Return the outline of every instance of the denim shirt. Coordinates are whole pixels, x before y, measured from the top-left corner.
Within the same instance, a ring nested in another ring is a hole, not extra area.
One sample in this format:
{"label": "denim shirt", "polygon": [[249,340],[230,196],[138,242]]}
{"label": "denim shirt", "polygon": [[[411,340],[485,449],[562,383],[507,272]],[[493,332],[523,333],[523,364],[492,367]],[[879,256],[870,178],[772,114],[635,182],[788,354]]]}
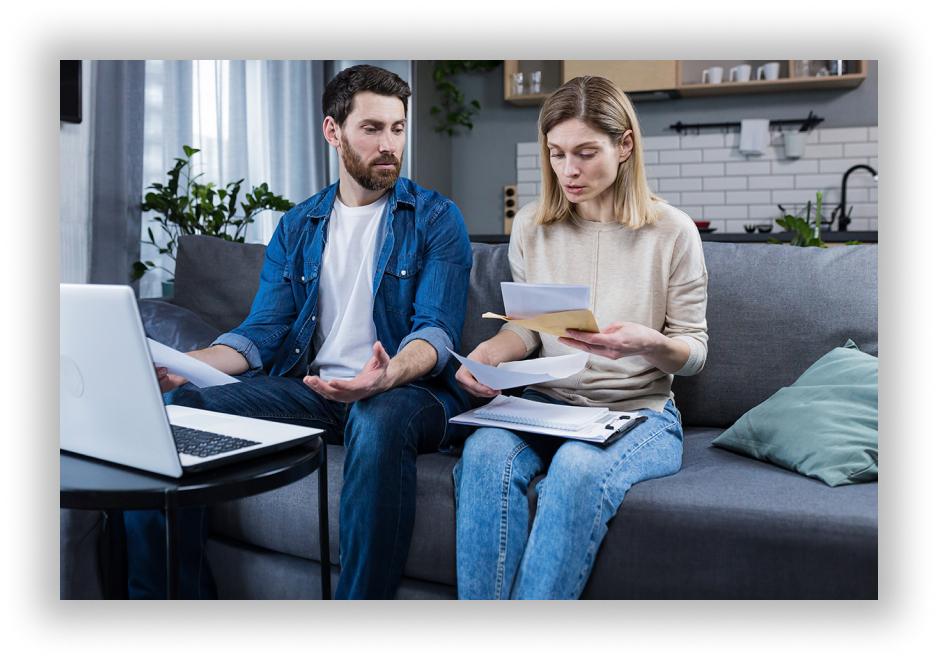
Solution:
{"label": "denim shirt", "polygon": [[[447,349],[458,350],[466,309],[472,253],[462,214],[450,200],[401,177],[390,191],[386,212],[376,235],[373,318],[378,339],[392,358],[413,339],[424,339],[437,351],[437,361],[430,373],[413,383],[432,393],[443,405],[448,419],[468,409],[468,396],[456,385],[454,368]],[[312,343],[318,316],[318,284],[331,214],[338,188],[338,182],[289,210],[282,218],[267,247],[258,291],[248,317],[238,328],[222,335],[213,343],[227,345],[243,355],[252,370],[263,369],[272,376],[305,377],[311,359]],[[454,426],[447,424],[449,436]]]}

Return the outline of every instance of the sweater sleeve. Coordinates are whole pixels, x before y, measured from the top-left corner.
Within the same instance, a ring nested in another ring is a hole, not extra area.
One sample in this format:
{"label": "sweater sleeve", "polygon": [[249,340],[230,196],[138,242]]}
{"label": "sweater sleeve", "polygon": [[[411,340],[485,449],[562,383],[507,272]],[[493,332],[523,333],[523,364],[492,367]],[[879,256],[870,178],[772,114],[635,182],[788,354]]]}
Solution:
{"label": "sweater sleeve", "polygon": [[[518,213],[513,223],[509,246],[509,263],[512,274],[513,282],[526,283],[523,251],[522,224],[531,218],[531,213],[524,213],[527,208]],[[509,322],[504,324],[500,331],[508,330],[516,333],[523,341],[526,349],[525,356],[529,355],[541,345],[539,333],[519,326]]]}
{"label": "sweater sleeve", "polygon": [[668,337],[680,339],[688,344],[690,353],[686,363],[673,375],[686,376],[693,375],[701,371],[706,361],[708,346],[706,314],[708,277],[704,260],[702,245],[699,236],[685,235],[685,240],[677,242],[672,257],[672,267],[668,290],[666,318],[664,333]]}

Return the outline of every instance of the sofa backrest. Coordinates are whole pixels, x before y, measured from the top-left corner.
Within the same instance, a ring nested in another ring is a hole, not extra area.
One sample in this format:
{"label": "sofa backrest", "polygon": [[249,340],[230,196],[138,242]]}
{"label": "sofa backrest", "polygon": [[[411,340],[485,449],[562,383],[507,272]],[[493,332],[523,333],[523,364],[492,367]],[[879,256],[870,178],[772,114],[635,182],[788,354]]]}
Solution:
{"label": "sofa backrest", "polygon": [[204,235],[182,236],[179,241],[176,260],[174,294],[173,303],[196,313],[207,323],[224,333],[240,325],[247,317],[258,289],[260,272],[263,265],[266,246],[262,244],[242,244]]}
{"label": "sofa backrest", "polygon": [[[802,372],[827,352],[851,339],[865,352],[878,355],[877,246],[846,246],[823,249],[774,245],[703,242],[708,274],[708,358],[702,373],[692,377],[675,377],[673,389],[684,425],[726,427],[781,388],[791,385]],[[502,322],[478,318],[486,311],[503,313],[499,282],[510,280],[506,245],[494,246],[475,244],[470,297],[460,350],[462,356],[499,331]]]}
{"label": "sofa backrest", "polygon": [[[726,427],[781,388],[791,385],[802,372],[827,352],[851,339],[865,352],[878,356],[878,249],[875,245],[834,247],[825,249],[773,245],[703,242],[709,277],[707,314],[709,341],[708,360],[702,372],[694,377],[676,377],[672,388],[685,425]],[[177,256],[175,303],[199,314],[206,322],[225,333],[240,324],[247,316],[257,290],[266,246],[233,243],[205,236],[183,236]],[[481,319],[484,312],[504,313],[499,283],[512,280],[507,256],[508,246],[472,243],[473,261],[466,315],[459,352],[464,356],[499,331],[502,321]]]}

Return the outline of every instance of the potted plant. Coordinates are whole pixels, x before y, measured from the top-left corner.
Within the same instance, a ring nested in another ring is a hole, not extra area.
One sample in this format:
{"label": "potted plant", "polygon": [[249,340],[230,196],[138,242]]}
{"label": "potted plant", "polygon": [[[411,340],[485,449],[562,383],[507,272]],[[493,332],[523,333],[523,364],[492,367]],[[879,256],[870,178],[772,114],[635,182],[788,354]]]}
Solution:
{"label": "potted plant", "polygon": [[[287,211],[295,205],[270,191],[266,182],[254,187],[238,208],[238,197],[243,179],[219,187],[212,183],[203,184],[196,181],[203,173],[192,176],[191,171],[191,158],[201,150],[183,146],[186,158],[176,158],[176,164],[168,173],[167,184],[155,183],[149,186],[142,205],[142,211],[156,211],[155,220],[167,236],[158,244],[151,227],[147,229],[149,239],[140,242],[152,245],[175,261],[176,250],[180,235],[208,235],[231,241],[244,243],[246,229],[258,213],[265,210]],[[159,268],[173,276],[171,271],[150,261],[136,261],[133,266],[133,280],[138,280],[149,270]],[[163,296],[172,296],[172,280],[164,282]]]}

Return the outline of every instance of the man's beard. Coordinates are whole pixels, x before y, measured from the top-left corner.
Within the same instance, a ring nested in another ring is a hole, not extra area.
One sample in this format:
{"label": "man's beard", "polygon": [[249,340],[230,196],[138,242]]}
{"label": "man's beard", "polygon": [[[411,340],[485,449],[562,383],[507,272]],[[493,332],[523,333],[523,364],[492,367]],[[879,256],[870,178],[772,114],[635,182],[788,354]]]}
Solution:
{"label": "man's beard", "polygon": [[[365,189],[374,191],[388,189],[394,186],[400,174],[401,162],[392,154],[385,154],[373,160],[370,164],[366,165],[360,155],[352,149],[347,140],[346,136],[342,133],[341,138],[343,162],[346,169],[355,181]],[[395,167],[390,170],[378,169],[374,166],[381,164],[391,164]]]}

